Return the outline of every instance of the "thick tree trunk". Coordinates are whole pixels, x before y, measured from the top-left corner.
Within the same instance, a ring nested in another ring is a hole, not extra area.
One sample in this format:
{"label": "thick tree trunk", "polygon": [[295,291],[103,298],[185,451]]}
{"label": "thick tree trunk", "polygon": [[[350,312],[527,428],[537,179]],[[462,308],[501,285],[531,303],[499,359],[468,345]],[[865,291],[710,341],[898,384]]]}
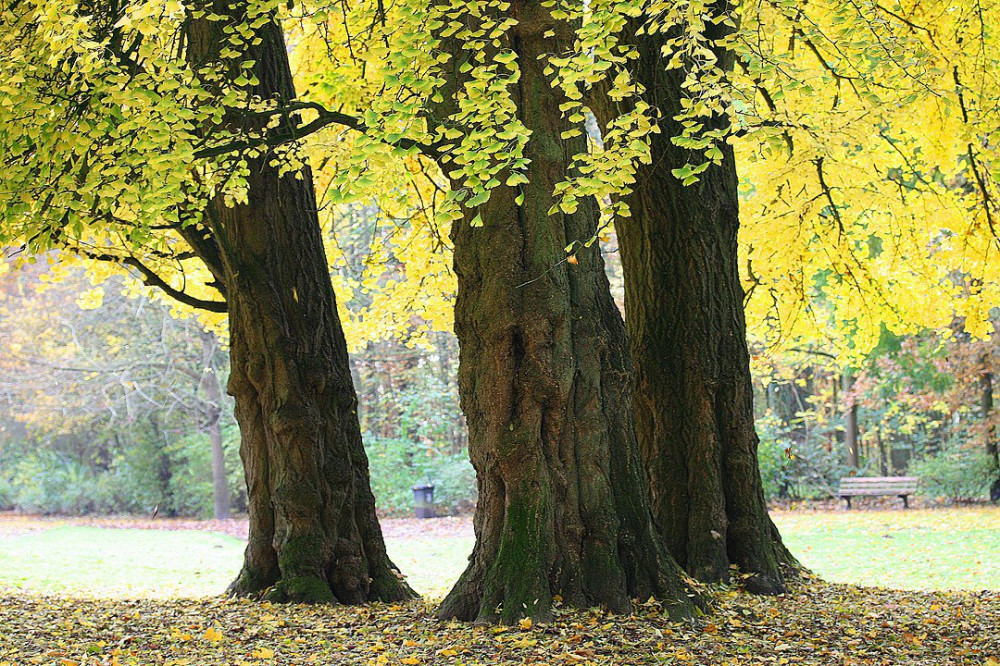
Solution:
{"label": "thick tree trunk", "polygon": [[[660,133],[651,135],[651,165],[640,165],[633,193],[626,198],[633,214],[617,226],[625,283],[625,313],[630,344],[637,371],[635,391],[636,432],[650,478],[655,514],[671,552],[692,576],[706,582],[729,580],[731,563],[737,565],[746,578],[747,589],[763,593],[777,593],[785,590],[781,565],[794,563],[767,513],[758,466],[752,390],[743,303],[744,295],[737,266],[738,184],[731,146],[723,143],[724,163],[704,171],[698,184],[686,188],[670,171],[700,157],[674,145],[670,139],[682,132],[674,117],[681,110],[683,72],[667,70],[661,54],[667,35],[638,35],[639,23],[633,19],[623,36],[640,50],[632,75],[646,90],[645,100],[661,112]],[[610,120],[612,110],[599,103],[594,106],[603,124]],[[732,54],[719,53],[721,66],[731,66]],[[716,11],[730,11],[727,3],[719,2]]]}
{"label": "thick tree trunk", "polygon": [[697,602],[655,530],[631,416],[631,363],[624,339],[624,326],[612,299],[598,247],[580,249],[575,266],[567,262],[564,249],[572,240],[585,240],[597,233],[597,211],[593,202],[582,203],[575,214],[549,214],[555,184],[564,179],[570,156],[585,149],[584,140],[563,141],[559,134],[568,128],[557,107],[564,99],[547,83],[539,57],[569,43],[566,26],[553,20],[538,0],[521,0],[510,10],[518,22],[506,39],[519,58],[522,78],[512,91],[521,121],[532,131],[526,155],[531,161],[530,183],[523,187],[524,204],[515,204],[516,190],[500,186],[481,209],[483,228],[458,223],[453,231],[457,277],[456,330],[460,344],[459,387],[470,434],[470,454],[478,475],[479,496],[475,518],[476,544],[467,569],[439,609],[440,618],[512,622],[526,615],[538,621],[549,620],[554,599],[579,608],[602,606],[614,612],[628,612],[633,598],[659,598],[673,617],[689,616]]}
{"label": "thick tree trunk", "polygon": [[[347,353],[323,246],[310,170],[281,175],[268,154],[247,160],[248,202],[229,206],[219,199],[211,202],[208,218],[219,251],[227,294],[232,362],[228,390],[235,399],[248,492],[250,531],[243,569],[228,591],[239,596],[260,596],[280,601],[356,603],[405,599],[414,596],[387,557],[370,487],[367,460],[362,444]],[[283,36],[273,19],[259,29],[256,44],[247,44],[244,58],[255,61],[253,72],[259,81],[252,93],[284,104],[295,98]],[[189,33],[192,52],[209,55],[216,48],[221,22],[194,21]],[[241,10],[221,1],[213,9],[224,17]]]}

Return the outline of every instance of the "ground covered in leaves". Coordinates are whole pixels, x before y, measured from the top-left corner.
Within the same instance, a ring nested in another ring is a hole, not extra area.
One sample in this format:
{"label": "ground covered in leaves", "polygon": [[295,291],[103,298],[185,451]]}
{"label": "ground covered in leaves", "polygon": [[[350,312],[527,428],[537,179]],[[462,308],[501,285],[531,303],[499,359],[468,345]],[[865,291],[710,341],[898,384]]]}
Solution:
{"label": "ground covered in leaves", "polygon": [[685,623],[669,623],[651,602],[633,616],[609,616],[599,612],[560,612],[554,625],[513,627],[479,626],[437,622],[424,604],[341,607],[280,606],[224,600],[158,601],[87,600],[0,592],[0,665],[51,664],[62,666],[157,664],[172,666],[222,664],[261,666],[284,664],[387,664],[465,666],[480,664],[624,664],[970,664],[1000,666],[1000,593],[901,592],[806,581],[783,597],[755,597],[732,591],[719,591],[713,614]]}

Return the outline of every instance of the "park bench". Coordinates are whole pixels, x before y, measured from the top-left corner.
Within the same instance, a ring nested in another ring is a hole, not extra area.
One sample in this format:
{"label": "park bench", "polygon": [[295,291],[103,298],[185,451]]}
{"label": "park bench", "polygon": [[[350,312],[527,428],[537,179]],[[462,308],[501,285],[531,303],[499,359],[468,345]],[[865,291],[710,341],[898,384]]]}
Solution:
{"label": "park bench", "polygon": [[838,498],[846,499],[848,509],[851,509],[851,497],[864,496],[899,496],[903,501],[904,507],[908,508],[908,496],[916,492],[919,479],[915,477],[845,477],[840,480]]}

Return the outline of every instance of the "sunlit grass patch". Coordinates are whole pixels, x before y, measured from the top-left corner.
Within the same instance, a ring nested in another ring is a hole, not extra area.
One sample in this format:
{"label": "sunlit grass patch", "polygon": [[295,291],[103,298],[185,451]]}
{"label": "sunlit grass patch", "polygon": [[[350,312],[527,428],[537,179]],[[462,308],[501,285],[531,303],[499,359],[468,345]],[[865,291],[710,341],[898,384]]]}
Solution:
{"label": "sunlit grass patch", "polygon": [[1000,551],[1000,507],[878,511],[865,510],[806,512],[776,512],[772,514],[788,546],[801,562],[821,577],[830,581],[904,589],[960,589],[971,590],[1000,589],[1000,559],[995,554]]}
{"label": "sunlit grass patch", "polygon": [[[56,522],[18,519],[16,527],[0,537],[0,587],[45,593],[124,598],[210,597],[221,594],[240,568],[244,544],[234,537],[194,530],[114,529],[72,525],[72,519]],[[906,589],[1000,589],[1000,510],[994,507],[923,510],[871,511],[774,512],[774,518],[793,553],[818,575],[830,581]],[[422,532],[420,524],[412,525],[403,534],[385,539],[390,556],[416,590],[430,600],[443,598],[465,567],[474,542],[471,534]]]}
{"label": "sunlit grass patch", "polygon": [[0,540],[0,585],[40,592],[102,597],[146,597],[159,598],[208,596],[221,593],[238,572],[244,547],[243,542],[230,536],[201,531],[171,531],[62,526],[45,531],[30,533]]}
{"label": "sunlit grass patch", "polygon": [[[21,520],[18,525],[25,531],[0,540],[0,585],[38,592],[103,597],[139,598],[203,597],[221,594],[239,571],[245,545],[241,540],[223,534],[190,530],[117,529],[60,525],[50,528],[48,524]],[[443,597],[464,568],[473,544],[472,537],[419,537],[387,538],[386,543],[390,556],[418,592],[431,598]]]}

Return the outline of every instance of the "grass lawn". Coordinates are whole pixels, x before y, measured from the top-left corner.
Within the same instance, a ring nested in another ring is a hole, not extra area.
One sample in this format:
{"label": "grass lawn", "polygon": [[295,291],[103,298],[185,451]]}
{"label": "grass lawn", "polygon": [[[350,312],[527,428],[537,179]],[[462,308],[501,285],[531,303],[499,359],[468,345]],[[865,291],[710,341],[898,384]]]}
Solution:
{"label": "grass lawn", "polygon": [[828,581],[903,589],[1000,590],[1000,559],[996,555],[1000,550],[1000,507],[965,508],[885,511],[774,512],[773,516],[789,548],[803,564]]}
{"label": "grass lawn", "polygon": [[[239,539],[211,532],[59,526],[42,532],[34,532],[0,540],[0,586],[16,587],[38,592],[103,597],[140,597],[161,598],[210,596],[220,594],[239,571],[245,544]],[[461,573],[473,544],[473,537],[387,539],[387,547],[393,560],[409,577],[411,585],[426,597],[442,597]]]}
{"label": "grass lawn", "polygon": [[410,585],[425,598],[443,598],[465,568],[474,544],[474,537],[462,537],[414,538],[409,539],[387,538],[386,543],[387,550],[394,564],[405,574]]}
{"label": "grass lawn", "polygon": [[[825,580],[904,589],[934,589],[1000,590],[1000,507],[900,511],[873,511],[775,512],[774,518],[792,551],[808,567]],[[168,531],[62,526],[45,531],[0,538],[0,587],[15,587],[35,591],[101,597],[193,597],[218,595],[239,571],[244,543],[232,537],[200,531]],[[473,544],[472,536],[387,538],[388,552],[418,592],[431,599],[443,596],[462,571]]]}
{"label": "grass lawn", "polygon": [[243,542],[233,537],[209,532],[130,529],[60,526],[46,531],[31,533],[0,540],[0,586],[13,586],[39,592],[93,596],[166,598],[182,596],[201,596],[222,592],[238,571],[244,547]]}

